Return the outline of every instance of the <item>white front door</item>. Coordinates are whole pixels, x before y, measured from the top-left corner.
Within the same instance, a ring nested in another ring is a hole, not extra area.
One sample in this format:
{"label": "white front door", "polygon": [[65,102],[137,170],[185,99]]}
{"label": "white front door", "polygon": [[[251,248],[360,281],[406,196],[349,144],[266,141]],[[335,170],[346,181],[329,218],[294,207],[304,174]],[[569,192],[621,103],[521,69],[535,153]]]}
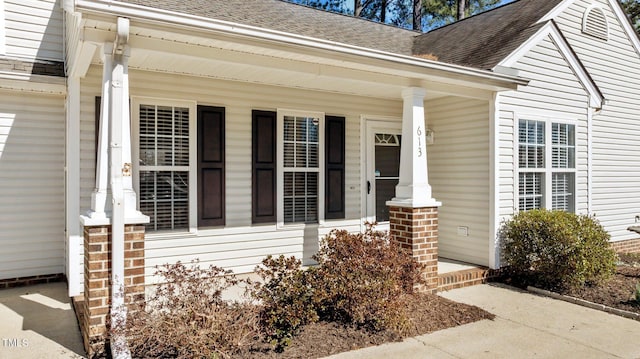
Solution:
{"label": "white front door", "polygon": [[364,185],[366,198],[366,217],[369,222],[378,222],[379,226],[375,229],[383,230],[388,229],[389,213],[386,201],[391,200],[395,195],[395,189],[399,179],[400,151],[402,127],[400,121],[394,122],[389,121],[367,120],[366,125],[366,181]]}

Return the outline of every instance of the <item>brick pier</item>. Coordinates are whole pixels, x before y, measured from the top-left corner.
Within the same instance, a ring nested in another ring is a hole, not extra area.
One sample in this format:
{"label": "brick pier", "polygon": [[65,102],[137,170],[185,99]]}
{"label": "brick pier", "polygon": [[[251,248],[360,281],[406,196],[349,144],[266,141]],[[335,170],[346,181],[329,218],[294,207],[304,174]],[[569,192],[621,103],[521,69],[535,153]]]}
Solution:
{"label": "brick pier", "polygon": [[[107,325],[110,308],[111,288],[111,226],[88,226],[84,228],[84,295],[81,303],[76,303],[76,308],[80,310],[79,319],[85,348],[90,358],[96,354],[104,352],[108,336],[108,330]],[[125,303],[130,305],[140,301],[144,301],[144,245],[145,229],[144,225],[125,225]]]}
{"label": "brick pier", "polygon": [[438,288],[438,207],[411,208],[394,206],[390,206],[390,234],[392,239],[401,245],[404,249],[408,250],[417,261],[425,266],[423,273],[425,284],[417,287],[418,291],[435,293]]}

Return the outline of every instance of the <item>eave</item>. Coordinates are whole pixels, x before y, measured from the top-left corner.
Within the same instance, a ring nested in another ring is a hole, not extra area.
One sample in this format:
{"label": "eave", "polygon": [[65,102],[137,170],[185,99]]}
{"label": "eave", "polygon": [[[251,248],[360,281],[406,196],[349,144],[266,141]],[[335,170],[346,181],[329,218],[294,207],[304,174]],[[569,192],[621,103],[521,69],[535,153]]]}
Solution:
{"label": "eave", "polygon": [[[115,17],[126,17],[132,20],[132,51],[166,52],[203,59],[211,56],[206,47],[223,50],[217,54],[223,56],[243,56],[247,53],[257,59],[269,59],[274,66],[286,66],[295,72],[340,78],[352,77],[354,81],[389,84],[400,87],[417,86],[454,93],[469,91],[472,98],[477,91],[486,92],[512,90],[521,85],[526,85],[528,81],[519,77],[386,52],[245,25],[112,1],[90,1],[80,0],[75,3],[74,10],[82,13],[86,23],[84,40],[98,44],[113,39],[113,28],[101,27],[95,24],[115,24]],[[167,43],[171,44],[172,49],[167,49]],[[292,60],[297,66],[292,66]]]}

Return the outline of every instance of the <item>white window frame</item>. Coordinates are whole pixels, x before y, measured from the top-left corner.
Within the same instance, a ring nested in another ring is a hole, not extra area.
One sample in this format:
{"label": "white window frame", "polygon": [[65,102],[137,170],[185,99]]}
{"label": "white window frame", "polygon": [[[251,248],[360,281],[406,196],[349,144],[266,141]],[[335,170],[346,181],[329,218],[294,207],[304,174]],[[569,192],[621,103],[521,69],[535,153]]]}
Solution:
{"label": "white window frame", "polygon": [[[542,208],[552,210],[553,198],[552,180],[554,173],[573,173],[573,212],[577,214],[577,204],[578,200],[577,191],[578,144],[578,121],[561,117],[561,116],[533,114],[519,114],[514,117],[514,186],[514,208],[515,212],[520,212],[520,188],[519,181],[520,173],[544,173],[543,199]],[[519,163],[520,150],[519,149],[519,126],[520,120],[526,120],[544,122],[545,140],[545,166],[542,168],[520,168]],[[552,141],[552,124],[574,125],[574,168],[553,168],[552,161],[553,161],[552,150],[553,146]]]}
{"label": "white window frame", "polygon": [[6,30],[5,9],[5,2],[4,0],[0,0],[0,55],[5,55],[6,53]]}
{"label": "white window frame", "polygon": [[[196,119],[197,115],[197,103],[194,101],[144,97],[131,97],[132,143],[132,156],[134,175],[134,190],[138,195],[140,192],[140,163],[139,165],[140,154],[139,150],[140,144],[140,135],[139,131],[140,119],[139,107],[142,105],[181,107],[189,109],[189,163],[188,167],[189,179],[189,193],[188,197],[189,203],[188,233],[197,233],[197,188],[197,123]],[[185,232],[188,230],[182,229],[175,229],[168,232]],[[137,201],[138,209],[140,206],[140,196],[137,196]],[[158,231],[152,233],[160,233],[168,231]],[[174,166],[167,166],[168,170]]]}
{"label": "white window frame", "polygon": [[319,125],[318,142],[319,140],[318,156],[318,225],[324,225],[325,189],[325,118],[325,113],[321,112],[283,109],[277,109],[277,129],[276,127],[277,154],[277,228],[303,228],[308,224],[302,223],[289,223],[285,224],[284,219],[284,121],[284,116],[305,117],[319,118]]}

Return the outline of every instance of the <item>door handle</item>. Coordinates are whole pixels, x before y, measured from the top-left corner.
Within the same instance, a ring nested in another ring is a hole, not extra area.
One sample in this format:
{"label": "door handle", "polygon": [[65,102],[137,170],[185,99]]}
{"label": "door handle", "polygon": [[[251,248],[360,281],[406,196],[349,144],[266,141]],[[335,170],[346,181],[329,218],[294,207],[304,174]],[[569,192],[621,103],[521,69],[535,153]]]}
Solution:
{"label": "door handle", "polygon": [[370,194],[371,192],[371,182],[369,181],[367,181],[367,194]]}

